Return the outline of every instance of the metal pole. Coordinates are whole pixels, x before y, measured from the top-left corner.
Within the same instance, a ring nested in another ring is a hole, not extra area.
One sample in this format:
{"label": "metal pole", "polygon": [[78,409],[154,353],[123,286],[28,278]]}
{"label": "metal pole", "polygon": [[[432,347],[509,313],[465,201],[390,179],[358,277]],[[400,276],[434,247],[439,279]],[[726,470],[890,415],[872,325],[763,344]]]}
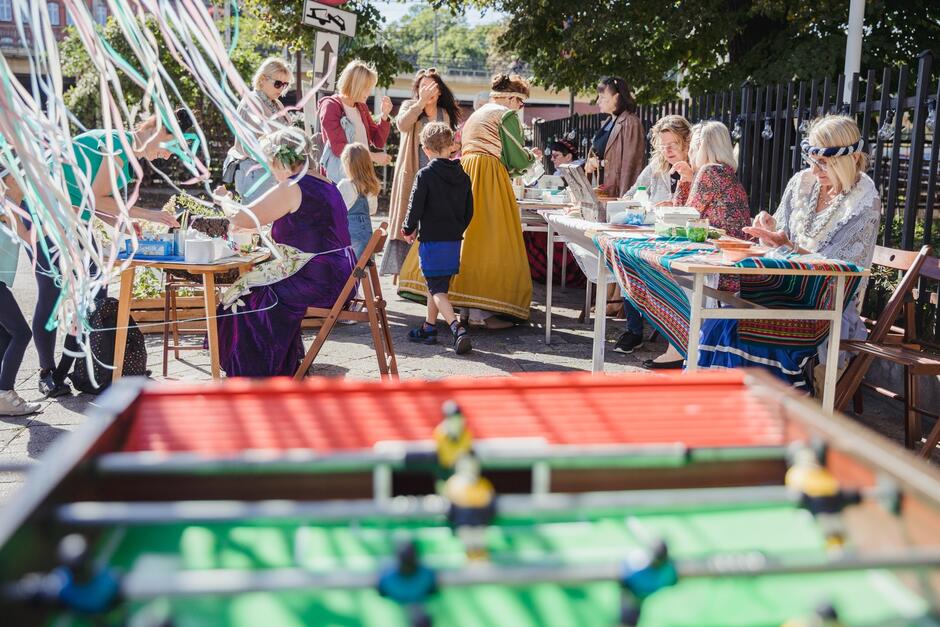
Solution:
{"label": "metal pole", "polygon": [[[230,569],[192,570],[155,574],[151,569],[135,568],[122,581],[122,597],[129,600],[139,600],[170,596],[230,595],[250,592],[279,591],[295,589],[317,590],[334,589],[370,589],[376,586],[377,572],[341,570],[319,573],[297,568],[279,568],[255,571]],[[677,561],[675,565],[680,582],[684,578],[746,577],[890,569],[904,570],[940,567],[940,550],[922,548],[916,551],[896,550],[876,554],[846,555],[828,559],[775,559],[758,552],[721,555],[702,561]],[[571,564],[555,561],[544,561],[507,566],[487,563],[475,564],[459,569],[449,568],[436,571],[437,582],[442,587],[484,585],[528,586],[539,583],[578,584],[602,581],[619,581],[623,572],[623,563]]]}
{"label": "metal pole", "polygon": [[865,2],[864,0],[850,0],[844,71],[846,82],[844,94],[844,100],[848,102],[853,96],[851,89],[852,84],[851,77],[860,71],[860,62],[862,46]]}

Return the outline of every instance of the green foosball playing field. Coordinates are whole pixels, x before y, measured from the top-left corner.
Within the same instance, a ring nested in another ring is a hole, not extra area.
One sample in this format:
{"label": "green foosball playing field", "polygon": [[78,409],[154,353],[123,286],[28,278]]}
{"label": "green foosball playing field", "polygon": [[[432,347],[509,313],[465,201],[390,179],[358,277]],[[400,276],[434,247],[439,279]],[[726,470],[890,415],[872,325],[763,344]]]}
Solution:
{"label": "green foosball playing field", "polygon": [[[393,561],[396,543],[406,536],[416,540],[423,563],[437,570],[466,568],[469,564],[461,542],[441,520],[408,521],[372,519],[326,525],[283,522],[212,525],[149,525],[108,531],[99,538],[97,553],[122,570],[154,573],[184,569],[303,569],[316,573],[359,571],[374,574]],[[496,566],[554,562],[565,564],[612,564],[656,538],[666,540],[671,558],[689,560],[760,553],[775,559],[827,559],[825,540],[815,519],[805,510],[774,503],[682,511],[595,511],[577,516],[500,517],[485,533],[490,563]],[[926,604],[888,570],[863,570],[832,573],[685,579],[652,595],[643,606],[641,625],[672,626],[778,625],[802,616],[792,608],[804,608],[807,616],[823,601],[834,605],[843,625],[928,625]],[[373,589],[253,592],[230,596],[180,596],[130,604],[129,619],[157,611],[169,616],[174,627],[225,625],[236,627],[286,627],[316,625],[408,626],[405,610]],[[613,580],[583,584],[485,585],[442,587],[424,606],[436,626],[616,626],[621,596],[619,583]],[[51,624],[92,624],[59,619]]]}

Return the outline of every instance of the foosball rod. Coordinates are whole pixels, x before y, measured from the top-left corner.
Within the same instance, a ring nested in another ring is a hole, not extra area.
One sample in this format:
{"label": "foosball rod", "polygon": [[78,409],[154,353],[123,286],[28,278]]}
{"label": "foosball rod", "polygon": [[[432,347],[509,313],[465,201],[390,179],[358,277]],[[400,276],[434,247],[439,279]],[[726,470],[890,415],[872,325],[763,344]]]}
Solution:
{"label": "foosball rod", "polygon": [[[292,519],[317,523],[380,517],[394,520],[423,519],[445,516],[449,503],[440,496],[410,497],[401,496],[384,503],[366,500],[304,501],[273,500],[252,502],[216,500],[167,502],[77,502],[58,506],[55,516],[60,523],[75,526],[90,526],[228,522],[253,519],[274,520]],[[500,515],[526,515],[531,513],[566,512],[576,516],[578,511],[604,509],[666,509],[758,505],[798,505],[801,496],[782,486],[743,487],[594,492],[565,494],[559,493],[540,495],[502,495],[497,497],[496,508]],[[865,489],[861,493],[863,499],[889,498],[894,494],[890,487]]]}
{"label": "foosball rod", "polygon": [[[378,573],[355,571],[333,571],[325,575],[298,568],[269,569],[257,571],[228,569],[155,572],[140,568],[130,572],[122,581],[121,589],[124,599],[141,600],[170,596],[231,595],[255,592],[267,592],[291,590],[360,589],[376,588]],[[686,578],[742,577],[777,576],[867,570],[908,570],[940,567],[940,549],[919,549],[915,551],[903,550],[864,555],[850,555],[824,560],[773,560],[759,553],[717,556],[708,561],[675,561],[679,581]],[[478,564],[458,569],[436,570],[437,581],[440,587],[486,585],[526,586],[544,583],[571,585],[605,581],[619,582],[624,568],[624,563],[588,564],[581,565],[546,561],[515,566]]]}
{"label": "foosball rod", "polygon": [[[431,462],[436,451],[432,442],[380,442],[374,448],[323,453],[307,449],[281,450],[251,450],[232,455],[214,456],[192,452],[127,452],[105,453],[94,461],[96,471],[105,474],[127,474],[150,475],[264,472],[331,472],[339,470],[368,470],[380,465],[401,468],[407,467],[411,457],[427,456]],[[540,438],[502,438],[474,442],[474,452],[484,466],[527,467],[538,462],[595,464],[620,460],[640,461],[654,459],[669,459],[681,464],[687,459],[690,450],[682,443],[656,444],[623,444],[561,445],[549,444]],[[784,456],[783,447],[754,447],[763,457]]]}

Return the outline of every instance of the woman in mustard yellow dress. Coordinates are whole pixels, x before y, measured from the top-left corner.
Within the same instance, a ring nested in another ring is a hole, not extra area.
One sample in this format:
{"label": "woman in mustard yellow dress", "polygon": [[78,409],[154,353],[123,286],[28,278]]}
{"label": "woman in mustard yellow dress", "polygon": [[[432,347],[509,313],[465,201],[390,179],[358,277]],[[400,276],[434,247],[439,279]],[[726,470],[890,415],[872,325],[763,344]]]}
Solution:
{"label": "woman in mustard yellow dress", "polygon": [[[464,236],[459,274],[452,281],[449,294],[452,304],[469,310],[470,322],[493,329],[511,327],[509,320],[523,321],[528,319],[532,292],[532,283],[522,233],[520,214],[513,191],[510,177],[520,175],[537,159],[537,153],[524,148],[522,129],[517,111],[523,106],[529,94],[529,85],[520,76],[501,74],[493,77],[489,102],[473,113],[462,128],[461,163],[471,180],[474,203],[474,216]],[[402,268],[399,279],[399,294],[408,297],[427,297],[426,284],[418,265],[417,247],[413,247]]]}

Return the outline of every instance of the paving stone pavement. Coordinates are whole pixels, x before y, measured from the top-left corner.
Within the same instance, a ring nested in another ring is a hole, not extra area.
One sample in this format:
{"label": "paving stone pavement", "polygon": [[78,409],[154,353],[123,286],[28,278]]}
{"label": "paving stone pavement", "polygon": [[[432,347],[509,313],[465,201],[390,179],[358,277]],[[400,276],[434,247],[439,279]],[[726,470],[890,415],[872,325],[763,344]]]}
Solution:
{"label": "paving stone pavement", "polygon": [[[584,299],[583,289],[555,289],[552,344],[546,347],[544,340],[544,285],[534,285],[532,314],[528,323],[505,331],[472,331],[473,352],[459,357],[448,346],[411,344],[407,340],[407,331],[422,319],[425,306],[399,298],[389,278],[383,276],[382,287],[387,303],[401,378],[441,378],[451,376],[503,376],[526,372],[551,371],[585,371],[591,368],[592,325],[579,323],[577,318]],[[42,402],[42,413],[22,418],[0,417],[0,504],[23,484],[24,472],[3,472],[8,465],[35,464],[57,439],[81,425],[85,411],[96,402],[96,397],[84,394]],[[311,370],[313,375],[362,379],[379,379],[368,324],[337,325]],[[643,371],[642,362],[665,351],[665,342],[660,339],[629,355],[613,353],[613,343],[623,329],[623,321],[608,321],[606,370],[610,372]],[[903,435],[899,409],[875,397],[867,398],[865,422],[897,442],[902,441]],[[170,358],[167,381],[210,380],[208,351],[199,350],[182,352],[180,361]],[[36,286],[24,254],[20,260],[13,292],[29,321],[36,301]],[[17,389],[24,398],[33,401],[41,400],[37,390],[38,360],[35,348],[30,345],[18,378]],[[148,365],[157,380],[163,380],[160,335],[147,335]],[[201,344],[201,337],[189,336],[194,345]],[[309,346],[313,332],[304,334],[305,343]],[[111,294],[118,293],[114,285]]]}

